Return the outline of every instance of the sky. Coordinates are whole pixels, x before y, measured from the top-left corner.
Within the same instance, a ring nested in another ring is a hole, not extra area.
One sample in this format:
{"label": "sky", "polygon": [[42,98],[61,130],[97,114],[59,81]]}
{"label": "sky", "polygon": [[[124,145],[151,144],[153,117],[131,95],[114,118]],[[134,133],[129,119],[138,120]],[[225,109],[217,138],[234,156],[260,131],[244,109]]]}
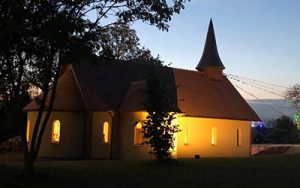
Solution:
{"label": "sky", "polygon": [[[133,28],[137,31],[141,44],[151,50],[154,56],[159,55],[166,64],[171,63],[172,67],[194,70],[198,63],[201,57],[205,41],[209,20],[213,20],[218,49],[220,57],[225,67],[224,74],[231,74],[264,82],[282,86],[289,87],[300,82],[300,0],[199,0],[192,0],[185,4],[185,8],[179,15],[175,15],[169,23],[170,27],[168,32],[159,31],[156,27],[139,22],[133,24]],[[259,87],[267,86],[268,91],[272,91],[278,94],[274,95],[270,92],[265,92],[261,89],[232,80],[233,84],[238,84],[253,95],[251,95],[239,89],[240,93],[247,99],[270,99],[283,98],[278,95],[283,95],[285,88],[276,87],[263,84]]]}

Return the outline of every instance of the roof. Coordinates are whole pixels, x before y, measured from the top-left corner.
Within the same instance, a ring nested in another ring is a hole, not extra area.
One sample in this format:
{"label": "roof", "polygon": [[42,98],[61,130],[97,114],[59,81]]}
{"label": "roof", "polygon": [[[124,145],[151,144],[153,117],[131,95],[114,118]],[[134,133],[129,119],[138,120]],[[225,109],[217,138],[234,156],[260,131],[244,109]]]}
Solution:
{"label": "roof", "polygon": [[[179,109],[185,116],[198,117],[229,119],[241,120],[260,121],[260,119],[252,109],[234,87],[228,79],[224,75],[222,80],[216,81],[209,79],[203,72],[187,70],[172,68],[172,70],[176,87],[176,91],[177,105]],[[122,111],[137,111],[143,109],[142,103],[145,98],[144,94],[141,91],[145,90],[147,86],[146,81],[133,82],[126,96],[123,101],[121,108]]]}
{"label": "roof", "polygon": [[252,109],[234,87],[228,79],[224,75],[222,80],[216,81],[209,79],[203,72],[174,69],[175,81],[178,86],[177,91],[177,96],[179,101],[178,106],[183,113],[187,116],[205,117],[210,118],[232,119],[241,120],[260,121],[260,119]]}
{"label": "roof", "polygon": [[[71,66],[68,66],[58,80],[56,96],[54,101],[53,110],[60,111],[85,111],[96,110],[100,108],[106,111],[111,108],[99,98],[92,92],[90,90],[83,82],[78,83],[78,81]],[[23,110],[28,111],[34,111],[39,109],[39,104],[35,101],[30,102]],[[46,102],[45,108],[47,109],[49,107],[50,97],[52,92],[52,88],[50,88]]]}
{"label": "roof", "polygon": [[213,24],[212,20],[210,20],[210,21],[206,38],[206,40],[202,56],[196,68],[198,71],[202,70],[206,67],[221,67],[222,69],[226,69],[225,68],[219,56],[216,42]]}
{"label": "roof", "polygon": [[140,81],[136,81],[131,84],[125,97],[124,98],[120,107],[120,111],[126,112],[141,111],[145,110],[143,103],[144,102],[146,98],[145,91],[147,87],[147,82],[146,80],[142,80]]}
{"label": "roof", "polygon": [[[128,112],[145,110],[142,103],[145,99],[145,90],[147,86],[146,81],[147,77],[154,68],[156,67],[148,64],[124,62],[106,63],[93,64],[85,62],[78,64],[73,64],[58,80],[56,100],[54,106],[54,110],[91,111],[117,111]],[[167,87],[166,94],[170,100],[171,104],[176,107],[187,116],[244,120],[256,121],[260,120],[259,118],[237,91],[226,77],[219,81],[215,81],[208,78],[203,72],[179,69],[167,67],[163,67],[161,73],[165,79]],[[32,101],[24,110],[37,110],[37,105]]]}

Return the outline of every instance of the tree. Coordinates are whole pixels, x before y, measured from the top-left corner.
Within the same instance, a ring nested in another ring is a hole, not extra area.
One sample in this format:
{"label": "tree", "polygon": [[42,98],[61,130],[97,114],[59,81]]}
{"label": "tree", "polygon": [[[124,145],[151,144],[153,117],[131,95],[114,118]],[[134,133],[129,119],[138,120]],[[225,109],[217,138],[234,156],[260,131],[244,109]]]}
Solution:
{"label": "tree", "polygon": [[[147,88],[145,93],[147,97],[144,103],[144,105],[148,113],[146,120],[143,126],[143,134],[146,139],[145,144],[149,144],[151,148],[150,154],[154,154],[157,160],[160,161],[167,159],[171,159],[174,146],[174,141],[175,139],[174,134],[179,132],[178,125],[173,123],[173,121],[176,117],[176,113],[169,100],[167,93],[165,81],[159,72],[155,72],[154,74],[150,76],[147,80]],[[164,67],[159,66],[155,66],[156,71]]]}
{"label": "tree", "polygon": [[287,90],[285,95],[287,100],[291,100],[294,105],[297,109],[297,111],[294,116],[294,120],[298,127],[300,128],[300,84],[295,84],[295,85]]}
{"label": "tree", "polygon": [[149,63],[160,64],[162,63],[159,58],[159,56],[153,57],[150,50],[146,48],[139,43],[139,38],[137,35],[135,30],[131,29],[128,24],[118,24],[120,25],[115,25],[105,30],[104,31],[101,36],[101,48],[107,53],[109,57],[113,59],[118,60],[132,61],[138,63]]}
{"label": "tree", "polygon": [[102,48],[108,50],[108,49],[112,52],[112,57],[117,60],[131,60],[135,58],[135,53],[140,50],[140,45],[138,36],[136,34],[135,30],[131,29],[128,24],[122,24],[118,25],[115,25],[111,27],[106,29],[101,36],[102,38]]}
{"label": "tree", "polygon": [[[107,0],[61,1],[39,0],[26,0],[22,1],[10,0],[4,0],[0,2],[0,42],[1,46],[0,53],[0,66],[6,74],[1,75],[7,83],[1,84],[1,87],[8,83],[16,87],[16,91],[8,89],[4,87],[1,97],[10,100],[7,94],[18,93],[22,82],[17,82],[24,79],[26,82],[38,87],[42,90],[43,94],[39,102],[40,107],[31,140],[30,148],[28,149],[25,137],[26,125],[23,129],[22,138],[24,145],[24,158],[25,169],[29,175],[33,172],[33,164],[38,154],[42,138],[49,118],[51,113],[55,97],[57,81],[61,67],[65,63],[69,63],[81,58],[87,58],[94,60],[100,54],[105,54],[101,48],[101,34],[110,27],[122,24],[131,23],[138,20],[148,23],[157,27],[162,30],[168,30],[168,23],[175,12],[180,14],[180,10],[184,8],[184,0],[175,0],[171,2],[164,0],[153,1],[143,0],[135,1],[121,0],[117,1],[113,0]],[[92,14],[96,16],[92,20],[87,17]],[[50,98],[50,103],[46,103],[46,98]],[[11,80],[12,77],[17,78],[17,81]],[[10,76],[11,72],[17,75]],[[16,69],[19,71],[12,71]],[[45,114],[44,118],[41,117]]]}
{"label": "tree", "polygon": [[24,82],[24,71],[26,64],[26,57],[22,52],[26,47],[24,40],[25,36],[20,34],[25,32],[24,24],[22,20],[26,15],[26,13],[21,6],[25,3],[21,2],[17,5],[11,6],[12,2],[6,1],[0,1],[0,8],[0,45],[0,99],[3,104],[1,107],[2,112],[0,122],[1,120],[1,129],[4,130],[0,139],[5,139],[10,136],[19,134],[20,124],[24,121],[26,114],[22,112],[22,108],[29,100],[28,93],[27,95],[28,84]]}
{"label": "tree", "polygon": [[297,126],[296,126],[291,118],[283,115],[279,118],[275,120],[275,125],[273,129],[274,129],[273,136],[277,138],[280,142],[285,144],[288,143],[296,143],[297,141]]}
{"label": "tree", "polygon": [[299,108],[294,116],[294,121],[297,125],[297,128],[300,129],[300,108]]}
{"label": "tree", "polygon": [[291,100],[295,106],[296,106],[300,107],[300,84],[295,84],[294,86],[288,89],[287,90],[285,94],[286,97],[285,97],[287,100]]}

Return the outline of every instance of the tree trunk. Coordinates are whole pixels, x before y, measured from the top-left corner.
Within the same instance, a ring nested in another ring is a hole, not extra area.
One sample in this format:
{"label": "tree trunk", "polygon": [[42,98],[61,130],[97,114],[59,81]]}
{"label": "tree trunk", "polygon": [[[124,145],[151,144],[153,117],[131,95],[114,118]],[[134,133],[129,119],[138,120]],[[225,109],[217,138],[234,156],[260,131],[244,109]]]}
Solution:
{"label": "tree trunk", "polygon": [[57,82],[61,68],[61,63],[59,63],[58,66],[57,71],[54,77],[54,79],[53,86],[50,98],[50,103],[44,120],[42,124],[41,130],[40,130],[38,135],[36,144],[35,149],[32,153],[33,153],[33,161],[37,157],[40,147],[43,135],[44,135],[45,129],[47,125],[48,121],[52,111],[55,99],[56,94]]}
{"label": "tree trunk", "polygon": [[30,153],[28,151],[28,144],[26,139],[27,125],[25,124],[21,130],[21,138],[23,147],[24,161],[24,175],[28,177],[32,176],[35,172],[33,166],[33,161],[31,160]]}
{"label": "tree trunk", "polygon": [[[54,79],[52,91],[50,97],[50,104],[49,104],[45,118],[41,122],[42,116],[43,112],[44,114],[46,104],[46,100],[48,93],[48,89],[46,89],[46,95],[43,95],[42,104],[41,104],[38,116],[37,121],[35,125],[31,141],[31,145],[29,150],[28,148],[26,140],[26,128],[23,130],[25,130],[22,135],[24,144],[24,172],[26,176],[31,176],[35,174],[34,163],[36,159],[39,152],[40,147],[43,135],[49,118],[52,110],[55,98],[55,97],[57,82],[61,66],[61,62],[58,65],[57,71],[54,76]],[[39,130],[40,124],[42,124],[40,129]]]}
{"label": "tree trunk", "polygon": [[34,160],[33,160],[31,156],[30,158],[30,153],[26,153],[28,154],[25,154],[24,159],[24,175],[27,177],[32,177],[35,173],[34,164]]}

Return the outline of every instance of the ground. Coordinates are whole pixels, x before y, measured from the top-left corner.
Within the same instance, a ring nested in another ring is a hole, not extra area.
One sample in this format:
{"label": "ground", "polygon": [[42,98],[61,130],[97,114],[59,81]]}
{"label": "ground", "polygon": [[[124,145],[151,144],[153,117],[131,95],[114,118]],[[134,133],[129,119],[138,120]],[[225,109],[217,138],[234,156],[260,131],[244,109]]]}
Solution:
{"label": "ground", "polygon": [[36,164],[36,169],[38,173],[32,180],[24,179],[22,175],[22,157],[21,153],[0,153],[0,187],[100,187],[124,187],[128,188],[147,187],[154,187],[158,188],[163,187],[213,187],[228,187],[232,188],[263,187],[281,188],[288,187],[300,187],[300,154],[268,156],[260,156],[248,158],[227,158],[197,159],[183,159],[171,164],[159,165],[149,161],[102,160],[52,161],[38,161]]}

